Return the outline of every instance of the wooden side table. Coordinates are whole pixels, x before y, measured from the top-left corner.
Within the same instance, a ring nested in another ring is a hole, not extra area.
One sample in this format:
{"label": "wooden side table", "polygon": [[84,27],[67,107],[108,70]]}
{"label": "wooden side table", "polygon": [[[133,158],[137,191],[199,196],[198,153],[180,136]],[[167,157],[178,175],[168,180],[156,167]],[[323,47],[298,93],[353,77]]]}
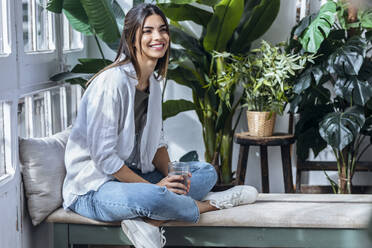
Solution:
{"label": "wooden side table", "polygon": [[269,193],[269,184],[268,163],[267,146],[280,146],[281,150],[281,154],[283,170],[283,174],[285,190],[286,193],[294,193],[293,181],[292,176],[292,170],[290,150],[290,145],[295,142],[295,138],[292,134],[276,133],[269,137],[255,137],[251,136],[246,132],[235,134],[235,142],[240,145],[240,150],[236,176],[237,184],[244,184],[245,177],[248,157],[249,151],[249,146],[259,146],[260,148],[261,171],[262,183],[262,189],[263,193]]}

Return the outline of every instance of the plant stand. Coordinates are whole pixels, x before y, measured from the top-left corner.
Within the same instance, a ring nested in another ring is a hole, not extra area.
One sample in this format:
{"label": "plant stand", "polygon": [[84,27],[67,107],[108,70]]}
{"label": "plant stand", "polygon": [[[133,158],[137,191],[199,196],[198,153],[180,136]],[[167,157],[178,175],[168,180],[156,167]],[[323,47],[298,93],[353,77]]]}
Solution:
{"label": "plant stand", "polygon": [[259,137],[249,136],[247,132],[235,134],[235,142],[240,145],[240,150],[236,176],[237,184],[243,185],[244,183],[249,151],[249,146],[259,146],[260,148],[261,169],[262,185],[262,193],[269,193],[269,184],[268,163],[267,146],[280,146],[281,152],[283,171],[284,185],[286,193],[294,193],[293,181],[292,176],[292,170],[290,150],[290,145],[294,143],[295,139],[294,135],[289,134],[277,133],[272,136],[268,137]]}

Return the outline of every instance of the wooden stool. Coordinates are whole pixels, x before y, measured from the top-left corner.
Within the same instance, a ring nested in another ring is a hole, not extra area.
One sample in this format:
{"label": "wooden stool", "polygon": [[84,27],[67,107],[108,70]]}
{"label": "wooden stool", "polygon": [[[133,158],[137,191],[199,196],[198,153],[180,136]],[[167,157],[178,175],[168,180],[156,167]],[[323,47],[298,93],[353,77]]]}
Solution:
{"label": "wooden stool", "polygon": [[284,184],[286,193],[294,193],[293,181],[292,176],[292,171],[290,149],[290,145],[294,143],[295,139],[293,135],[289,134],[280,133],[276,133],[269,137],[255,137],[251,136],[246,132],[235,134],[235,142],[240,145],[240,150],[238,163],[237,168],[236,183],[241,185],[244,184],[245,177],[248,157],[249,151],[249,146],[260,146],[261,173],[262,181],[262,189],[263,193],[269,193],[269,183],[268,166],[267,147],[270,146],[281,146],[281,152],[283,171]]}

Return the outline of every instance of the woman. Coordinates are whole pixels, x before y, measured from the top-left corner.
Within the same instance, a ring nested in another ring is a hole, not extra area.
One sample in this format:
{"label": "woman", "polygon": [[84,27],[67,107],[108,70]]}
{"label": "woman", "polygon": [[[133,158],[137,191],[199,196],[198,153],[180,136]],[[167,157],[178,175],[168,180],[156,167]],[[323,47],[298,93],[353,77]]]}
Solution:
{"label": "woman", "polygon": [[255,201],[257,192],[253,187],[237,187],[225,192],[206,195],[213,187],[217,178],[214,168],[208,163],[194,162],[190,163],[190,178],[186,187],[181,182],[182,176],[167,176],[169,158],[166,146],[162,139],[161,98],[160,80],[166,76],[170,47],[170,40],[167,20],[158,7],[150,4],[141,4],[129,11],[126,16],[119,49],[114,63],[103,70],[93,78],[80,103],[78,114],[67,143],[65,160],[67,172],[63,187],[64,207],[84,216],[101,221],[121,221],[124,232],[136,247],[159,247],[163,246],[158,225],[167,220],[197,222],[201,213]]}

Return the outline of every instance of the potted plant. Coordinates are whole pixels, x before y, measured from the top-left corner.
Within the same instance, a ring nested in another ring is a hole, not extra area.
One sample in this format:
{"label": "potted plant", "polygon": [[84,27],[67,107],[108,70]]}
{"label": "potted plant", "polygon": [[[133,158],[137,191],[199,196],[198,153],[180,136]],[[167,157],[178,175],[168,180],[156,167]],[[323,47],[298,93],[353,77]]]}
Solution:
{"label": "potted plant", "polygon": [[308,56],[296,54],[286,53],[284,43],[274,46],[262,39],[260,48],[254,49],[246,56],[235,56],[234,68],[239,75],[244,87],[244,104],[247,108],[247,115],[249,135],[254,136],[270,136],[272,135],[275,122],[276,114],[282,115],[285,107],[288,102],[288,96],[291,91],[293,76],[299,71],[303,69],[307,61],[312,61],[313,56]]}
{"label": "potted plant", "polygon": [[304,18],[292,31],[291,49],[300,53],[310,53],[316,55],[315,63],[306,65],[306,69],[298,75],[293,89],[295,96],[291,101],[291,110],[301,114],[294,133],[297,137],[297,156],[304,161],[308,157],[309,149],[313,150],[315,156],[327,146],[331,147],[336,158],[338,170],[338,179],[337,183],[327,176],[335,193],[351,193],[352,180],[356,163],[370,145],[363,147],[363,140],[367,137],[372,135],[372,75],[371,44],[372,9],[356,9],[347,2],[343,1],[336,2],[329,1],[320,8],[319,12]]}

